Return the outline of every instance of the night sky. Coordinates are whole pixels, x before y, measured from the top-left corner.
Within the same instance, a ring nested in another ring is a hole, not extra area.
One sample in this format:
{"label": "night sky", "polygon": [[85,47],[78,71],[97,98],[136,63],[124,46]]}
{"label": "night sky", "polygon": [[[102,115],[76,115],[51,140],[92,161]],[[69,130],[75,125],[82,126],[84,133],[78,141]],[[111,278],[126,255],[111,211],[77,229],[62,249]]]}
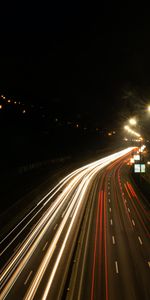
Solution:
{"label": "night sky", "polygon": [[47,106],[49,110],[69,116],[75,113],[89,118],[103,126],[113,121],[115,124],[119,121],[132,113],[137,112],[147,104],[150,100],[150,24],[149,11],[147,7],[128,4],[123,4],[119,7],[114,5],[111,1],[104,2],[101,6],[86,3],[83,6],[78,1],[61,3],[62,1],[46,7],[44,3],[39,6],[14,6],[7,8],[2,21],[1,32],[0,82],[0,88],[2,92],[9,96],[18,97],[27,103],[39,103]]}

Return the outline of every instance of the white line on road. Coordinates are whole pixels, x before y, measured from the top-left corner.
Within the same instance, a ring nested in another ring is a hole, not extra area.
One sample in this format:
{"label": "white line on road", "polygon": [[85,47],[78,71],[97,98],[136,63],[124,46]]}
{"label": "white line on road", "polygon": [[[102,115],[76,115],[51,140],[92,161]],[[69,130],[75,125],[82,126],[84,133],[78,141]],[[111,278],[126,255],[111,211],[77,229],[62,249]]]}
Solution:
{"label": "white line on road", "polygon": [[65,209],[61,216],[63,218],[65,213]]}
{"label": "white line on road", "polygon": [[26,285],[33,271],[31,270],[24,283],[24,285]]}
{"label": "white line on road", "polygon": [[112,226],[113,224],[113,220],[111,218],[110,223]]}
{"label": "white line on road", "polygon": [[141,245],[143,244],[140,236],[138,236],[138,239]]}
{"label": "white line on road", "polygon": [[110,198],[108,199],[109,203],[111,202]]}
{"label": "white line on road", "polygon": [[43,251],[44,251],[48,243],[48,241],[47,241],[44,246],[42,250]]}
{"label": "white line on road", "polygon": [[114,245],[115,243],[115,238],[116,237],[112,236],[112,241]]}
{"label": "white line on road", "polygon": [[117,260],[116,262],[115,260],[115,266],[117,275],[119,273],[118,264]]}
{"label": "white line on road", "polygon": [[111,206],[109,209],[110,213],[111,211]]}
{"label": "white line on road", "polygon": [[133,219],[132,218],[132,223],[135,227],[135,223]]}
{"label": "white line on road", "polygon": [[130,209],[128,207],[128,211],[130,214]]}
{"label": "white line on road", "polygon": [[54,230],[57,228],[58,224],[57,223],[54,227]]}

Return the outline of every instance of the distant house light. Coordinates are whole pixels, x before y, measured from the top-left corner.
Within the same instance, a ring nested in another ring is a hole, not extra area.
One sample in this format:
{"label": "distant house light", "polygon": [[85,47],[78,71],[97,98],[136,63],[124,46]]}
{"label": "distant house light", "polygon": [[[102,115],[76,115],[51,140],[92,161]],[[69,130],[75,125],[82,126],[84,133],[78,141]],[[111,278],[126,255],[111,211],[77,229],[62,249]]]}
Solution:
{"label": "distant house light", "polygon": [[0,105],[0,109],[4,108],[2,107],[4,106]]}
{"label": "distant house light", "polygon": [[22,112],[24,115],[26,112],[25,108]]}
{"label": "distant house light", "polygon": [[10,99],[6,102],[11,103],[11,100]]}

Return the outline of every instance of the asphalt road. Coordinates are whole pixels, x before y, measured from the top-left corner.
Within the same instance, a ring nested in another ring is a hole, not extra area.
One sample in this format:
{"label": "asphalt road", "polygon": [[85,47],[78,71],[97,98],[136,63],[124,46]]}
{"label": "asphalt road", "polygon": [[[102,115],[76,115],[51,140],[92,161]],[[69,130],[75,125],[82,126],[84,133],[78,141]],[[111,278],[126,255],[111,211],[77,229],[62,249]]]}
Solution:
{"label": "asphalt road", "polygon": [[135,188],[131,182],[126,164],[132,149],[128,148],[76,170],[64,178],[44,197],[31,210],[1,241],[1,260],[3,264],[1,276],[1,299],[53,299],[107,299],[150,299],[150,289],[149,285],[150,273],[150,261],[149,224],[150,216],[148,208],[144,206]]}

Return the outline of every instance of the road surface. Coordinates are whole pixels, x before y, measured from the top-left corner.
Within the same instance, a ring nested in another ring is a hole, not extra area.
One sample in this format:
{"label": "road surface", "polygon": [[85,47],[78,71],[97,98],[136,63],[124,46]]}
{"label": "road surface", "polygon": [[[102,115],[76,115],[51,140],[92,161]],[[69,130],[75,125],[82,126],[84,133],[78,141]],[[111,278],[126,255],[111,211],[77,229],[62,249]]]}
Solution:
{"label": "road surface", "polygon": [[150,299],[150,261],[149,224],[150,216],[148,207],[143,204],[129,177],[126,164],[133,149],[127,148],[74,171],[62,180],[43,198],[31,210],[9,233],[1,239],[1,260],[3,264],[1,275],[1,292],[0,299],[23,299],[27,300],[32,299],[84,299],[90,300],[99,299]]}

